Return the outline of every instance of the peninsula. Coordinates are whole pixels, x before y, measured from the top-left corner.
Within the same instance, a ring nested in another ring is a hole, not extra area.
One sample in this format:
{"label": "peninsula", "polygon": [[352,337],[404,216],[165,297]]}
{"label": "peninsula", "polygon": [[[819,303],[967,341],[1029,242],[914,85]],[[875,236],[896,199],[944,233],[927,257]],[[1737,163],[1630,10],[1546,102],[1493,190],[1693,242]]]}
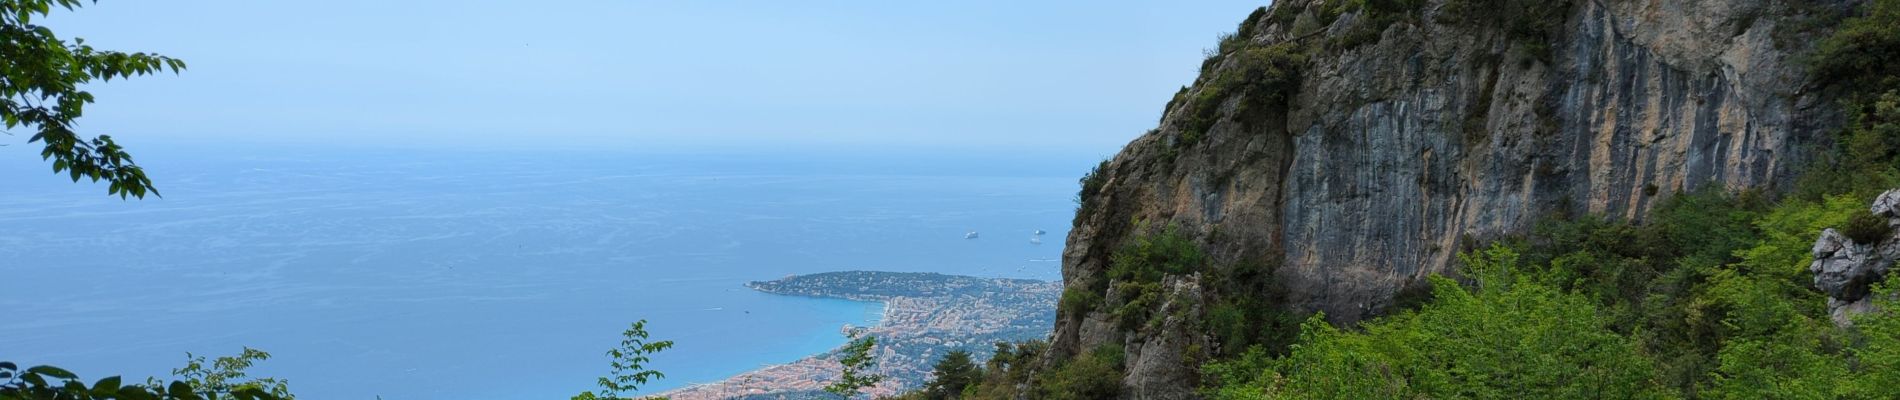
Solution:
{"label": "peninsula", "polygon": [[[1061,289],[1059,282],[1018,279],[986,278],[928,273],[853,271],[793,276],[777,280],[746,283],[748,288],[774,294],[882,302],[885,306],[879,324],[862,328],[862,334],[876,336],[880,345],[872,351],[878,362],[874,372],[889,377],[867,393],[874,395],[890,395],[921,386],[929,377],[931,364],[948,351],[960,348],[984,359],[994,350],[994,343],[1045,339],[1054,321],[1056,302]],[[796,361],[747,372],[716,382],[699,384],[659,394],[677,400],[746,398],[769,399],[828,398],[821,388],[839,374],[835,350]],[[860,327],[843,326],[840,335]]]}

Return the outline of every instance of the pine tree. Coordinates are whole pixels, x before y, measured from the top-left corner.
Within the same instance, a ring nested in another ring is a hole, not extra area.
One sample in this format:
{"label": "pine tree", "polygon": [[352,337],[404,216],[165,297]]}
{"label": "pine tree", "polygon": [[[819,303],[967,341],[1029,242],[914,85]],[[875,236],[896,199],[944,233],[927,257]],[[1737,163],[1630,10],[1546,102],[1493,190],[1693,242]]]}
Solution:
{"label": "pine tree", "polygon": [[969,352],[960,349],[949,352],[934,365],[933,379],[927,383],[925,390],[925,398],[935,400],[958,399],[966,387],[980,379],[982,372],[974,363]]}

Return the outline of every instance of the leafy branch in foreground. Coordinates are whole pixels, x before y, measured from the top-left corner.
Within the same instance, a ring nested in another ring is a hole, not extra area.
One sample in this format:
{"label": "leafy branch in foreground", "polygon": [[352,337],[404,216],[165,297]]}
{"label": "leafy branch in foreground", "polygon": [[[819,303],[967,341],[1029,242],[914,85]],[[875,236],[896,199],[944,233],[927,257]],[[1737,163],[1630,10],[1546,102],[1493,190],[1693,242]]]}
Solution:
{"label": "leafy branch in foreground", "polygon": [[876,337],[867,335],[861,336],[855,332],[851,334],[852,340],[841,351],[840,362],[842,369],[839,379],[824,388],[825,391],[846,398],[857,396],[863,389],[871,387],[882,381],[886,377],[875,374],[867,374],[865,371],[875,366],[876,360],[870,355],[870,351],[875,347],[877,342]]}
{"label": "leafy branch in foreground", "polygon": [[[13,362],[0,362],[0,400],[216,400],[221,399],[244,400],[292,400],[282,381],[270,378],[220,386],[206,385],[207,379],[216,376],[219,382],[229,382],[244,377],[242,370],[256,360],[267,358],[268,354],[247,348],[245,354],[237,357],[222,357],[208,370],[202,367],[203,357],[197,358],[185,368],[173,371],[189,370],[198,371],[182,380],[174,380],[167,383],[152,379],[146,384],[125,384],[119,376],[113,376],[98,380],[89,385],[75,374],[57,367],[42,365],[22,370]],[[273,384],[256,384],[266,380]]]}
{"label": "leafy branch in foreground", "polygon": [[[220,394],[254,390],[270,394],[274,397],[287,400],[296,398],[289,391],[287,381],[282,379],[269,377],[246,380],[246,370],[257,362],[269,359],[272,355],[261,350],[245,347],[239,355],[219,357],[211,360],[208,368],[206,357],[187,353],[188,361],[185,367],[173,369],[172,373],[194,388],[202,396],[212,399],[220,398]],[[155,378],[148,380],[148,386],[156,388],[162,383]]]}
{"label": "leafy branch in foreground", "polygon": [[646,385],[649,381],[665,378],[661,371],[646,369],[645,364],[651,361],[649,355],[671,348],[674,344],[671,340],[652,341],[645,327],[646,320],[635,321],[622,335],[623,339],[619,346],[605,353],[611,358],[612,377],[600,377],[597,382],[601,388],[600,392],[584,392],[573,397],[574,400],[621,399],[620,393],[637,391],[639,385]]}
{"label": "leafy branch in foreground", "polygon": [[69,42],[56,36],[50,28],[35,24],[35,18],[46,16],[55,7],[73,10],[92,1],[70,0],[0,0],[0,121],[6,129],[26,127],[36,131],[27,141],[43,143],[42,159],[51,160],[54,173],[66,172],[75,183],[82,178],[109,182],[108,194],[142,198],[148,193],[159,195],[151,181],[128,153],[107,134],[85,139],[74,131],[75,122],[95,97],[80,87],[95,80],[108,81],[169,71],[175,73],[186,69],[184,61],[155,54],[96,50],[80,38]]}

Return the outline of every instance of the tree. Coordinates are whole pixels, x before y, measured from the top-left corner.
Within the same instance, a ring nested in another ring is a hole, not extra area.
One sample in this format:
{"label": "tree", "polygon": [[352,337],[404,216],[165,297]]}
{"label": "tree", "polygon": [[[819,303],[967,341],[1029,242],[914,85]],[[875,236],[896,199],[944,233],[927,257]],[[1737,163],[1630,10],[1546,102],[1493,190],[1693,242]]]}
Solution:
{"label": "tree", "polygon": [[609,350],[606,354],[611,360],[611,377],[600,377],[597,382],[601,388],[600,392],[584,392],[572,398],[577,400],[608,399],[622,399],[620,393],[637,391],[639,385],[643,385],[652,380],[664,378],[664,374],[659,371],[647,369],[644,365],[651,361],[649,355],[671,348],[674,344],[671,340],[652,341],[644,326],[647,320],[640,320],[633,323],[623,334],[619,347]]}
{"label": "tree", "polygon": [[108,193],[125,198],[160,194],[131,156],[107,134],[87,139],[75,132],[75,122],[95,97],[79,87],[96,80],[108,80],[170,71],[176,73],[186,68],[183,61],[155,54],[96,50],[79,38],[69,42],[56,36],[49,28],[35,24],[35,18],[47,15],[54,6],[70,10],[95,1],[73,0],[0,0],[0,119],[7,129],[25,127],[36,131],[27,142],[43,143],[42,158],[51,161],[55,173],[66,172],[74,182],[86,177],[95,182],[103,180],[109,182]]}
{"label": "tree", "polygon": [[973,363],[970,353],[964,350],[958,349],[949,352],[934,365],[933,378],[925,387],[925,398],[935,400],[957,399],[966,388],[981,378],[982,371]]}
{"label": "tree", "polygon": [[876,337],[866,335],[861,337],[855,332],[850,335],[852,339],[841,351],[839,362],[842,368],[841,374],[838,380],[825,387],[825,391],[842,397],[849,398],[859,395],[862,389],[871,387],[882,381],[886,377],[875,374],[866,374],[867,370],[875,366],[876,360],[870,355],[870,351],[875,347],[877,342]]}
{"label": "tree", "polygon": [[[208,368],[206,357],[187,354],[188,361],[186,366],[172,370],[173,374],[180,378],[202,397],[213,399],[221,398],[232,393],[255,391],[271,394],[275,398],[294,399],[287,386],[287,380],[269,377],[246,380],[246,370],[257,362],[269,359],[272,355],[261,350],[245,347],[239,355],[221,357],[211,360]],[[148,386],[155,389],[161,386],[159,379],[148,379]]]}

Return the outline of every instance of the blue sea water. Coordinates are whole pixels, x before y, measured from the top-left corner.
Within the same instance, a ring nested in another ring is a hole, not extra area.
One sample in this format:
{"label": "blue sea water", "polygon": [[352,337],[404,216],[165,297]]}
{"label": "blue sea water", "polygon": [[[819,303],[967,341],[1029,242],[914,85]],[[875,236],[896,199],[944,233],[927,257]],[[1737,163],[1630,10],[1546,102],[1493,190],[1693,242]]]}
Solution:
{"label": "blue sea water", "polygon": [[[742,283],[804,273],[861,269],[1058,279],[1061,244],[1072,212],[1076,178],[1094,162],[1087,156],[811,152],[706,154],[523,151],[388,150],[252,145],[247,146],[139,148],[137,154],[161,187],[165,197],[130,202],[104,196],[103,184],[75,184],[52,174],[30,146],[0,147],[0,275],[0,360],[65,366],[85,376],[165,376],[191,353],[216,357],[251,346],[273,353],[253,374],[286,378],[299,396],[312,399],[560,399],[587,389],[608,369],[604,354],[631,320],[646,319],[654,336],[678,343],[650,364],[667,375],[647,392],[715,380],[765,364],[791,361],[841,344],[840,325],[875,323],[877,304],[767,295],[744,289]],[[1028,241],[1037,228],[1048,231],[1040,245]]]}

